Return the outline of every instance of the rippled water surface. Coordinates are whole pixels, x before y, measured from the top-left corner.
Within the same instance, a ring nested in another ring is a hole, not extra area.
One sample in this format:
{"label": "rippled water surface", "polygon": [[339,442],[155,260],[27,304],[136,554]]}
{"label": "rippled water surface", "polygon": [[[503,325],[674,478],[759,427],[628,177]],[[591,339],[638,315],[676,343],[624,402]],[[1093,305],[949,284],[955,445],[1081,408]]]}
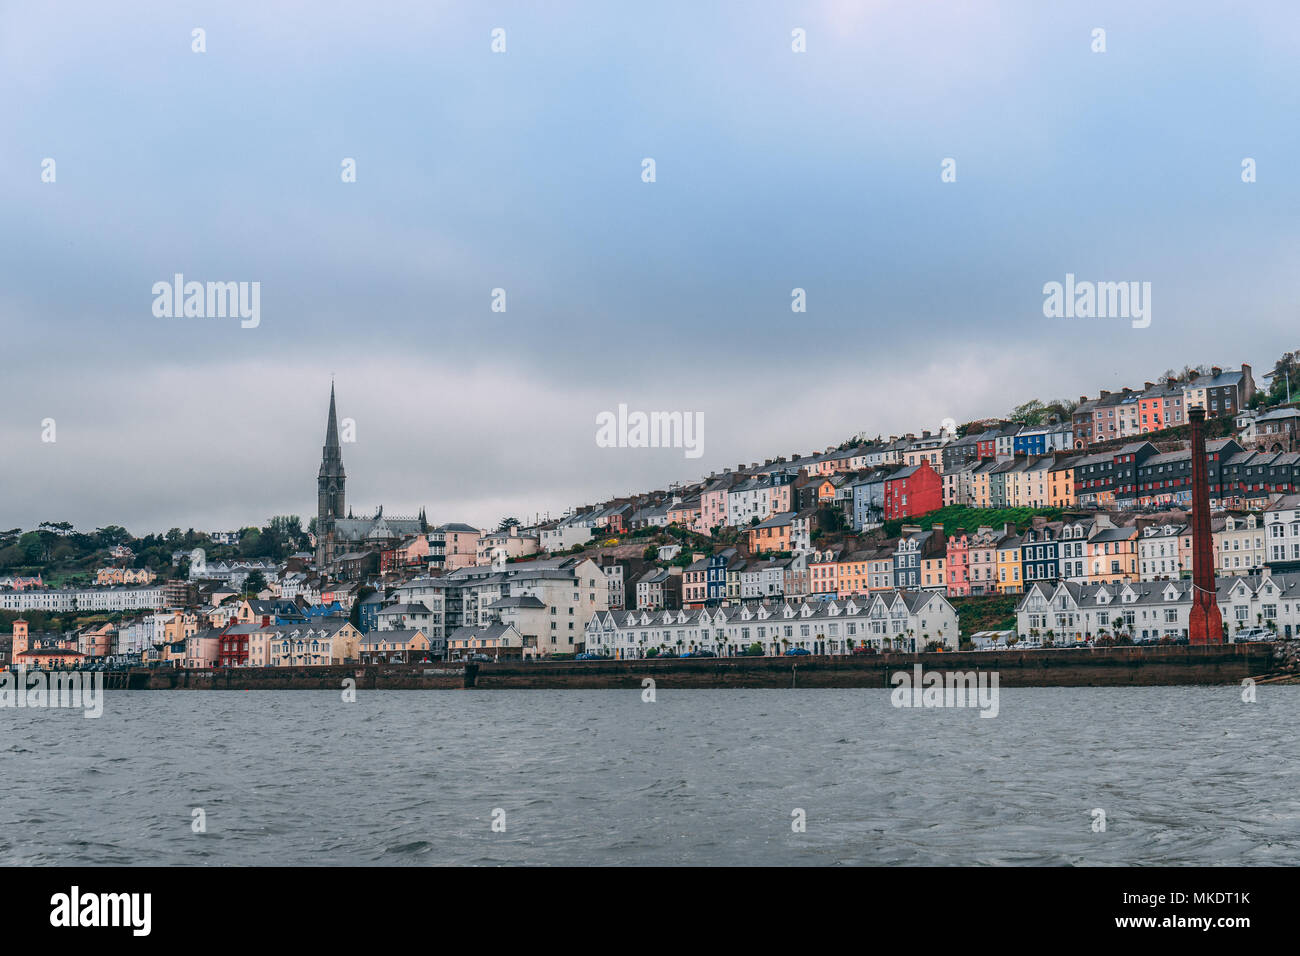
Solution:
{"label": "rippled water surface", "polygon": [[[73,711],[0,710],[0,863],[9,864],[746,864],[1300,864],[1300,747],[1296,740],[1300,687],[1264,687],[1253,704],[1242,703],[1239,688],[1002,689],[999,716],[982,719],[975,710],[895,710],[884,690],[660,690],[655,703],[642,703],[640,691],[361,692],[358,702],[344,705],[336,692],[109,692],[103,717],[92,721]],[[192,832],[193,809],[205,810],[207,833]],[[1094,807],[1106,811],[1106,832],[1092,831]],[[806,833],[791,832],[795,809],[806,812]],[[505,810],[505,833],[491,831],[495,808]]]}

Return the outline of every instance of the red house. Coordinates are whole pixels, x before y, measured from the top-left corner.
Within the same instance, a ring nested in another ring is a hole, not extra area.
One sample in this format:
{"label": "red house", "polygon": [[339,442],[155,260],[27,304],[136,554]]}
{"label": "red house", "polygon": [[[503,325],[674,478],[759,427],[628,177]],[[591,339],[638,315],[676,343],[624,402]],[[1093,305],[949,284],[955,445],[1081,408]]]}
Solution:
{"label": "red house", "polygon": [[914,517],[941,508],[943,504],[942,478],[925,460],[917,465],[902,468],[884,481],[883,515],[886,520]]}
{"label": "red house", "polygon": [[249,634],[263,626],[256,623],[232,624],[218,636],[218,667],[232,667],[247,666],[249,659]]}

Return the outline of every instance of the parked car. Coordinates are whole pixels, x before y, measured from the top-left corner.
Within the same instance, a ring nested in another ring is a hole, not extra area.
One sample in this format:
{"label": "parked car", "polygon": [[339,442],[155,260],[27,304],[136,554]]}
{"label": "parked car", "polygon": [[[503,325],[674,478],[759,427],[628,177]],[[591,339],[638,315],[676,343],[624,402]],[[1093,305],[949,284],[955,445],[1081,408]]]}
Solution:
{"label": "parked car", "polygon": [[784,652],[784,656],[808,656],[811,652],[805,648],[792,647]]}
{"label": "parked car", "polygon": [[592,652],[585,652],[575,655],[575,660],[606,660],[610,659],[604,655]]}
{"label": "parked car", "polygon": [[1270,641],[1275,639],[1274,633],[1265,628],[1256,627],[1242,630],[1234,637],[1234,643],[1242,643],[1264,641]]}
{"label": "parked car", "polygon": [[708,650],[696,650],[691,656],[698,658],[715,658],[719,656],[715,652]]}

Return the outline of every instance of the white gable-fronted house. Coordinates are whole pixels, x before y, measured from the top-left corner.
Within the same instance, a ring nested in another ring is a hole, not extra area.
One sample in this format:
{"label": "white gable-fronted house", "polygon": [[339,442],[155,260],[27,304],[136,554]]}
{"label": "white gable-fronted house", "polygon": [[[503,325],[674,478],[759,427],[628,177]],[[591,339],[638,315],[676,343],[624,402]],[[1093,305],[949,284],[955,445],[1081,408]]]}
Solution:
{"label": "white gable-fronted house", "polygon": [[596,615],[586,629],[586,650],[620,659],[642,659],[650,652],[680,654],[702,650],[721,656],[737,656],[757,644],[765,656],[777,656],[797,647],[815,654],[842,655],[861,645],[917,652],[935,643],[956,651],[959,641],[957,613],[943,594],[935,592],[891,591],[853,598],[815,603],[761,603],[694,611],[610,612]]}

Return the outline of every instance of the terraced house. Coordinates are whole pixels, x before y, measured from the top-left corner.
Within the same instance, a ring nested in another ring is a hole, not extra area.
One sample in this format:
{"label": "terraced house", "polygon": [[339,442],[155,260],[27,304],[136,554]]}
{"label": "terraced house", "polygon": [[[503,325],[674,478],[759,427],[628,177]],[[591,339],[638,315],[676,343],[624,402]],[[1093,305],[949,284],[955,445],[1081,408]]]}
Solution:
{"label": "terraced house", "polygon": [[741,599],[746,601],[765,600],[778,600],[784,597],[786,571],[791,566],[792,558],[778,559],[774,558],[767,561],[752,561],[740,571]]}
{"label": "terraced house", "polygon": [[1263,524],[1259,517],[1253,512],[1245,515],[1229,513],[1223,517],[1223,528],[1214,534],[1217,572],[1223,576],[1237,576],[1258,574],[1265,568],[1267,557]]}
{"label": "terraced house", "polygon": [[903,526],[902,533],[894,553],[894,589],[915,590],[922,588],[922,562],[924,558],[946,553],[946,540],[943,524],[935,524],[930,531],[913,525]]}
{"label": "terraced house", "polygon": [[1077,644],[1094,641],[1103,635],[1123,634],[1135,641],[1186,638],[1190,613],[1191,581],[1134,582],[1082,585],[1070,582],[1038,583],[1031,586],[1016,607],[1017,629],[1022,636],[1047,638],[1056,644]]}
{"label": "terraced house", "polygon": [[843,545],[836,545],[814,551],[809,557],[809,597],[823,600],[836,597],[839,589],[838,579],[839,563],[844,550]]}
{"label": "terraced house", "polygon": [[787,511],[773,515],[754,526],[748,532],[750,552],[754,554],[766,552],[787,552],[792,550],[791,543],[795,513]]}
{"label": "terraced house", "polygon": [[999,594],[1020,593],[1023,589],[1021,557],[1022,547],[1022,539],[1018,534],[1008,533],[998,542],[995,549],[997,578],[996,589]]}
{"label": "terraced house", "polygon": [[427,636],[418,629],[375,631],[362,636],[359,643],[362,662],[366,664],[407,664],[430,660],[430,646]]}
{"label": "terraced house", "polygon": [[971,592],[970,571],[969,562],[970,558],[969,549],[970,536],[965,530],[958,530],[947,536],[945,569],[946,583],[946,594],[955,597],[969,596]]}
{"label": "terraced house", "polygon": [[869,593],[869,559],[874,552],[866,550],[858,550],[851,553],[842,553],[837,569],[837,597],[842,598],[858,595],[863,595]]}
{"label": "terraced house", "polygon": [[269,665],[273,667],[304,667],[336,665],[359,661],[362,634],[343,617],[318,619],[314,622],[277,626],[269,636]]}
{"label": "terraced house", "polygon": [[1181,535],[1190,533],[1187,523],[1166,523],[1143,526],[1138,540],[1139,558],[1139,578],[1143,581],[1178,579],[1182,576],[1184,568],[1181,560],[1179,542]]}
{"label": "terraced house", "polygon": [[1045,508],[1050,505],[1050,484],[1049,477],[1051,469],[1055,463],[1055,458],[1050,455],[1032,457],[1017,457],[1014,461],[1014,465],[1006,474],[1008,507]]}
{"label": "terraced house", "polygon": [[948,466],[943,475],[943,506],[951,506],[958,505],[969,506],[973,503],[972,492],[972,475],[979,465],[978,461],[972,461]]}
{"label": "terraced house", "polygon": [[885,481],[883,514],[886,520],[902,519],[936,510],[942,506],[942,482],[940,477],[927,461],[914,466],[906,466],[893,473]]}
{"label": "terraced house", "polygon": [[1015,533],[1014,526],[1008,525],[1001,529],[995,529],[982,525],[969,539],[968,551],[969,555],[968,563],[970,575],[970,595],[975,596],[994,594],[997,590],[997,568],[996,553],[998,543],[1004,538]]}
{"label": "terraced house", "polygon": [[1109,584],[1138,580],[1138,532],[1136,527],[1103,527],[1093,533],[1087,543],[1088,584]]}
{"label": "terraced house", "polygon": [[1195,374],[1184,386],[1184,408],[1204,407],[1209,417],[1233,416],[1250,402],[1255,393],[1255,385],[1250,364],[1242,363],[1240,369],[1225,371],[1218,367],[1213,367],[1208,375]]}
{"label": "terraced house", "polygon": [[945,545],[941,548],[937,547],[928,554],[923,554],[921,558],[921,566],[920,585],[922,590],[935,590],[946,593],[946,570],[947,554]]}
{"label": "terraced house", "polygon": [[[1018,633],[1023,637],[1050,637],[1056,644],[1095,641],[1098,637],[1122,635],[1136,642],[1175,641],[1186,639],[1191,603],[1192,581],[1131,582],[1118,585],[1082,585],[1066,582],[1032,584],[1016,608]],[[1260,627],[1274,630],[1280,637],[1292,637],[1300,633],[1300,573],[1272,573],[1267,568],[1259,575],[1225,578],[1216,580],[1217,599],[1223,615],[1227,638],[1245,629]]]}
{"label": "terraced house", "polygon": [[1275,571],[1300,571],[1300,495],[1284,495],[1264,512],[1264,536],[1267,550],[1266,559],[1268,567]]}
{"label": "terraced house", "polygon": [[1049,507],[1071,508],[1078,504],[1075,488],[1075,467],[1079,460],[1079,456],[1057,457],[1048,473],[1049,491]]}
{"label": "terraced house", "polygon": [[1034,582],[1059,580],[1060,575],[1059,552],[1059,537],[1063,526],[1062,522],[1047,522],[1037,518],[1031,527],[1026,530],[1021,537],[1021,552],[1022,576],[1025,588]]}
{"label": "terraced house", "polygon": [[677,653],[703,651],[732,657],[756,642],[767,656],[778,656],[794,646],[818,654],[842,655],[863,644],[879,649],[914,650],[930,645],[956,650],[959,640],[957,613],[941,593],[891,591],[860,598],[837,599],[813,604],[765,603],[687,612],[607,612],[594,618],[586,630],[587,649],[624,659],[645,658],[651,651]]}

